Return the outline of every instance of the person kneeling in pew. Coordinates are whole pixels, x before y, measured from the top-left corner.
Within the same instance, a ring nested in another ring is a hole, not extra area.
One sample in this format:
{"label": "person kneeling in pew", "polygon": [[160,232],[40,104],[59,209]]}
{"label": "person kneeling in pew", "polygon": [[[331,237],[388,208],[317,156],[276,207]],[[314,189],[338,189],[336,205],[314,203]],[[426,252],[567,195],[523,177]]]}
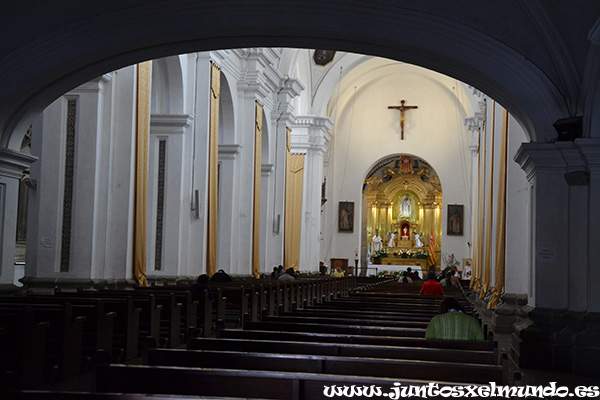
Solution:
{"label": "person kneeling in pew", "polygon": [[461,340],[484,341],[484,333],[477,319],[465,314],[460,304],[455,298],[449,297],[445,297],[440,304],[440,315],[434,316],[431,320],[426,331],[425,339]]}
{"label": "person kneeling in pew", "polygon": [[192,295],[192,300],[198,300],[202,299],[204,291],[207,291],[210,300],[214,300],[214,296],[208,284],[209,278],[207,274],[202,274],[197,278],[197,282],[190,286],[188,290]]}

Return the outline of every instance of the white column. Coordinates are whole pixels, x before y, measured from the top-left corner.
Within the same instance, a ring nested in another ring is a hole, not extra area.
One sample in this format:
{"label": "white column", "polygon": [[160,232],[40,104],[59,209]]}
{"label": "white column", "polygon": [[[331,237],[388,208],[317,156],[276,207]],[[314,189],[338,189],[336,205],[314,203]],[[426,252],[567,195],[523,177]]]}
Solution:
{"label": "white column", "polygon": [[514,158],[525,171],[531,188],[531,226],[532,242],[531,251],[532,279],[529,292],[529,303],[538,308],[567,309],[568,304],[568,279],[565,279],[565,267],[568,263],[569,191],[564,177],[565,169],[565,163],[560,152],[553,144],[523,143]]}
{"label": "white column", "polygon": [[[471,203],[470,207],[471,213],[469,217],[471,230],[470,235],[469,258],[473,258],[473,249],[474,237],[478,234],[474,230],[476,217],[475,213],[478,191],[478,165],[479,137],[480,135],[479,130],[473,132],[471,143],[469,147],[471,155],[472,176],[471,183]],[[481,227],[477,228],[481,230]]]}
{"label": "white column", "polygon": [[303,217],[301,227],[301,240],[299,264],[301,270],[318,271],[320,253],[316,250],[320,248],[319,242],[321,223],[320,211],[321,207],[321,183],[323,179],[323,156],[327,150],[326,145],[330,140],[329,134],[333,124],[329,118],[310,116],[297,117],[292,132],[292,153],[305,153],[302,213]]}
{"label": "white column", "polygon": [[[585,311],[587,304],[587,285],[581,283],[589,281],[585,278],[588,263],[587,242],[589,229],[588,224],[588,187],[584,181],[578,182],[571,181],[568,187],[568,240],[567,244],[568,254],[568,265],[564,269],[567,274],[566,278],[569,282],[568,289],[568,308],[572,311]],[[558,142],[554,145],[561,153],[566,163],[566,172],[576,174],[578,170],[585,175],[585,163],[573,142]]]}
{"label": "white column", "polygon": [[111,128],[110,132],[112,136],[110,154],[108,204],[106,218],[107,229],[106,244],[106,264],[104,274],[105,279],[132,279],[133,245],[133,218],[135,185],[135,163],[136,83],[136,69],[134,65],[115,72],[112,79]]}
{"label": "white column", "polygon": [[[238,82],[238,107],[236,111],[236,140],[239,145],[239,154],[236,159],[235,174],[239,178],[234,199],[234,230],[231,244],[234,248],[232,252],[233,256],[230,266],[232,273],[237,274],[247,275],[252,273],[253,210],[255,140],[254,139],[255,125],[256,101],[264,105],[264,111],[267,119],[263,120],[263,126],[268,126],[268,116],[273,107],[273,98],[276,92],[284,78],[274,67],[280,54],[276,49],[262,49],[255,49],[233,50],[242,62],[240,73],[241,78]],[[266,238],[261,235],[261,242]],[[265,265],[260,267],[265,270]]]}
{"label": "white column", "polygon": [[207,223],[208,179],[210,95],[211,58],[209,53],[199,53],[196,62],[196,74],[193,80],[196,96],[193,110],[194,116],[192,139],[189,146],[192,150],[193,158],[190,164],[192,169],[190,181],[191,189],[185,197],[192,203],[196,190],[198,194],[198,204],[192,205],[199,209],[191,215],[189,226],[188,247],[188,259],[190,260],[189,275],[196,276],[206,272],[207,244]]}
{"label": "white column", "polygon": [[106,251],[106,224],[104,218],[107,212],[108,197],[108,163],[110,147],[110,135],[105,135],[105,130],[110,129],[105,123],[104,115],[105,109],[104,92],[111,76],[106,75],[81,86],[70,92],[67,96],[76,96],[78,100],[78,106],[77,125],[75,137],[75,158],[74,181],[71,234],[71,256],[68,274],[68,278],[104,278],[104,270]]}
{"label": "white column", "polygon": [[272,211],[268,216],[267,227],[267,240],[271,242],[270,250],[266,260],[267,272],[269,272],[269,266],[273,267],[278,265],[283,264],[284,242],[285,190],[287,142],[287,129],[293,125],[294,118],[292,100],[299,95],[304,88],[299,80],[290,78],[285,80],[277,95],[278,105],[273,109],[272,116],[273,126],[270,131],[275,133],[270,137],[274,138],[272,148],[274,152],[272,179],[273,188],[272,193],[273,200]]}
{"label": "white column", "polygon": [[271,239],[273,227],[272,224],[273,206],[274,174],[274,164],[261,164],[261,193],[260,198],[261,202],[260,225],[260,257],[261,273],[267,273],[272,272],[271,253],[273,253],[273,244]]}
{"label": "white column", "polygon": [[148,203],[147,276],[168,276],[173,277],[190,273],[187,268],[188,264],[188,234],[191,217],[190,205],[192,201],[188,184],[190,180],[192,152],[191,139],[188,129],[192,121],[192,117],[188,115],[162,115],[152,114],[150,122],[149,168],[148,181]]}
{"label": "white column", "polygon": [[229,144],[225,145],[219,145],[219,197],[218,220],[219,221],[218,238],[217,267],[229,271],[237,251],[237,247],[233,245],[237,230],[237,218],[234,218],[234,193],[237,187],[236,171],[236,159],[240,150],[240,146],[236,144]]}
{"label": "white column", "polygon": [[0,230],[0,286],[5,285],[12,285],[14,277],[14,253],[16,241],[17,212],[18,200],[19,182],[24,170],[30,166],[37,158],[7,149],[0,149]]}
{"label": "white column", "polygon": [[[30,201],[31,217],[28,222],[28,246],[26,277],[81,279],[105,278],[107,231],[106,217],[109,201],[109,172],[111,141],[110,111],[105,110],[110,106],[110,76],[106,75],[81,86],[61,97],[45,110],[40,124],[34,127],[32,137],[32,154],[40,156],[40,162],[32,167],[32,176],[39,184]],[[70,220],[63,220],[65,213],[65,179],[66,139],[68,125],[74,133],[74,145],[72,183],[72,194],[68,200],[66,209],[70,214]],[[65,245],[64,252],[65,264],[61,273],[61,257],[63,241]],[[70,116],[72,124],[68,124],[68,102],[72,103]],[[104,91],[108,87],[109,96],[104,97]],[[63,226],[66,222],[65,233],[63,237]]]}

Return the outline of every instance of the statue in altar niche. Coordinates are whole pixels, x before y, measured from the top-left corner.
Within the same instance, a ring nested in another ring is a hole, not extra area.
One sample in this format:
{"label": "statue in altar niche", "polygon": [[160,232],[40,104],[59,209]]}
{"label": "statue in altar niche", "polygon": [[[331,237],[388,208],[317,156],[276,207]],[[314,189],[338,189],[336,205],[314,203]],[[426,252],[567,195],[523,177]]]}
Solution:
{"label": "statue in altar niche", "polygon": [[371,250],[373,253],[382,249],[382,245],[383,241],[381,237],[379,235],[379,231],[377,230],[375,230],[375,234],[372,239],[371,242]]}
{"label": "statue in altar niche", "polygon": [[414,236],[415,246],[413,247],[420,248],[424,247],[424,245],[422,241],[421,242],[421,237],[419,233],[417,232],[416,231]]}
{"label": "statue in altar niche", "polygon": [[404,199],[402,201],[400,208],[400,217],[406,217],[410,218],[411,216],[411,201],[408,195],[405,195]]}

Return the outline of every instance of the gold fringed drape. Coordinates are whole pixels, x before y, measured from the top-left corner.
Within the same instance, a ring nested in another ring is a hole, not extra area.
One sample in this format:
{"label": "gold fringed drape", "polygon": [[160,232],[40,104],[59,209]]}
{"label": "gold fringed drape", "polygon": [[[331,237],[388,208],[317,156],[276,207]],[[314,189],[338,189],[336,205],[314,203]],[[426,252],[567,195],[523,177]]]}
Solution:
{"label": "gold fringed drape", "polygon": [[484,272],[483,281],[479,298],[484,299],[491,281],[491,266],[492,262],[491,247],[492,225],[493,192],[494,163],[495,141],[495,100],[492,107],[492,126],[489,163],[489,170],[487,190],[486,214],[485,249],[484,260],[483,262],[485,271]]}
{"label": "gold fringed drape", "polygon": [[495,275],[494,286],[492,290],[491,298],[488,304],[488,309],[494,309],[498,306],[505,282],[505,255],[506,233],[506,196],[507,174],[507,159],[508,123],[508,112],[503,110],[501,133],[501,141],[498,186],[498,203],[496,223],[496,244]]}
{"label": "gold fringed drape", "polygon": [[149,138],[150,116],[151,77],[152,65],[150,60],[137,65],[137,83],[136,124],[136,157],[135,180],[134,231],[133,274],[134,278],[140,287],[144,287],[148,286],[146,275],[146,219],[147,201],[148,167]]}
{"label": "gold fringed drape", "polygon": [[292,267],[297,269],[299,262],[301,232],[302,210],[303,184],[304,168],[304,154],[291,154],[289,142],[290,131],[288,129],[288,150],[286,160],[286,179],[285,202],[284,241],[284,265],[286,269]]}
{"label": "gold fringed drape", "polygon": [[481,167],[480,163],[481,155],[481,130],[478,136],[477,162],[476,183],[475,190],[476,192],[474,202],[474,212],[473,241],[473,248],[472,267],[475,268],[472,272],[469,286],[472,288],[476,285],[477,281],[476,265],[478,264],[477,257],[478,259],[479,233],[479,213],[481,208],[480,203],[480,192],[479,187],[481,183]]}
{"label": "gold fringed drape", "polygon": [[210,105],[209,134],[209,156],[208,179],[208,202],[207,206],[208,218],[207,253],[207,273],[210,277],[216,272],[217,256],[218,220],[218,165],[219,121],[220,72],[220,68],[215,64],[211,63]]}
{"label": "gold fringed drape", "polygon": [[255,154],[254,177],[254,192],[253,225],[253,235],[252,268],[254,276],[258,279],[260,276],[260,214],[261,174],[261,161],[263,117],[263,107],[260,103],[256,102],[255,125]]}

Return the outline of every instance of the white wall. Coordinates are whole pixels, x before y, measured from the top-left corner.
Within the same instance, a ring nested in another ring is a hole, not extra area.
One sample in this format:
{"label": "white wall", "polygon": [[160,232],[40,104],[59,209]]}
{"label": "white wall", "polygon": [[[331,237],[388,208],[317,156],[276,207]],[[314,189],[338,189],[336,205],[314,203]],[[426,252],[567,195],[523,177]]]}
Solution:
{"label": "white wall", "polygon": [[[455,80],[418,67],[377,59],[363,64],[346,77],[340,95],[340,103],[329,107],[331,113],[338,116],[334,130],[333,156],[328,171],[327,182],[330,189],[326,205],[329,218],[323,224],[325,254],[321,255],[322,260],[337,257],[353,259],[355,248],[360,246],[362,184],[368,171],[379,159],[392,154],[411,154],[421,157],[431,164],[440,177],[443,189],[442,232],[446,230],[446,204],[463,204],[465,217],[464,233],[472,232],[468,217],[471,213],[471,157],[468,149],[471,134],[465,129],[464,118],[473,114],[462,85]],[[340,201],[355,201],[355,233],[337,233],[337,208]],[[442,251],[452,253],[460,260],[469,257],[468,236],[447,236],[442,234]],[[400,112],[388,109],[389,105],[399,105],[402,99],[406,99],[406,105],[417,105],[418,109],[406,111],[405,139],[400,141]]]}

